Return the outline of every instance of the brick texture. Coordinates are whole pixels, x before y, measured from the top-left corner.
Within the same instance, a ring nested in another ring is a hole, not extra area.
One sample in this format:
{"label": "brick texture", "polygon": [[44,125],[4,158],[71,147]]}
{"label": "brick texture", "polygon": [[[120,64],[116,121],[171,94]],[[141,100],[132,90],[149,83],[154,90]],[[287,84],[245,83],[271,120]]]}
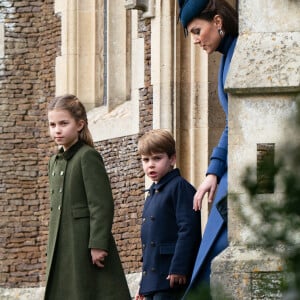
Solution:
{"label": "brick texture", "polygon": [[53,13],[53,1],[0,1],[0,22],[4,23],[5,33],[5,56],[0,59],[0,170],[0,285],[6,287],[39,286],[43,277],[44,271],[48,205],[47,196],[47,179],[46,174],[47,158],[50,152],[49,141],[45,112],[45,108],[48,98],[54,96],[54,69],[55,58],[59,52],[60,30],[60,23]]}

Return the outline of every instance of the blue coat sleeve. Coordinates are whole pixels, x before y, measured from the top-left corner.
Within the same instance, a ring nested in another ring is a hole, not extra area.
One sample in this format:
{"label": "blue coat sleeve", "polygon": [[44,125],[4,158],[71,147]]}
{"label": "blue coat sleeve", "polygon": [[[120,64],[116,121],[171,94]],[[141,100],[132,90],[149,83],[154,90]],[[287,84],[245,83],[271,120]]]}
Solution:
{"label": "blue coat sleeve", "polygon": [[220,102],[225,113],[226,117],[226,125],[224,130],[219,141],[218,146],[214,148],[212,154],[210,158],[210,163],[207,171],[207,175],[210,174],[215,174],[218,178],[218,183],[223,175],[227,170],[227,163],[228,141],[228,97],[224,90],[224,81],[226,77],[228,71],[229,65],[227,68],[223,68],[225,63],[223,58],[220,65],[219,78],[218,90]]}
{"label": "blue coat sleeve", "polygon": [[218,178],[218,183],[227,170],[227,163],[228,141],[228,96],[226,92],[225,94],[224,87],[231,60],[234,50],[236,42],[236,38],[232,43],[228,52],[227,55],[222,57],[219,70],[218,81],[218,92],[220,103],[225,113],[226,117],[226,125],[224,130],[222,134],[217,147],[213,149],[212,154],[210,158],[210,163],[206,174],[215,174]]}
{"label": "blue coat sleeve", "polygon": [[225,171],[226,173],[227,167],[227,147],[228,143],[222,147],[222,143],[226,143],[224,142],[227,141],[228,137],[228,129],[227,124],[225,128],[221,137],[220,142],[218,146],[214,148],[212,154],[210,158],[210,163],[206,174],[215,174],[218,178],[218,184]]}

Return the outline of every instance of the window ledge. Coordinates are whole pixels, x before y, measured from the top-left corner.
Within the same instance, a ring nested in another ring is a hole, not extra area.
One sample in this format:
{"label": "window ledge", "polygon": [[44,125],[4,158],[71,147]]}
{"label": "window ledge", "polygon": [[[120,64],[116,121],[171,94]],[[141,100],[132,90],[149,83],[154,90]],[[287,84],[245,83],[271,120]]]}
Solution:
{"label": "window ledge", "polygon": [[139,129],[138,116],[135,112],[136,108],[134,108],[133,101],[127,101],[111,111],[107,113],[107,107],[105,106],[98,107],[91,110],[87,113],[89,125],[89,129],[92,135],[94,142],[131,135],[137,134]]}

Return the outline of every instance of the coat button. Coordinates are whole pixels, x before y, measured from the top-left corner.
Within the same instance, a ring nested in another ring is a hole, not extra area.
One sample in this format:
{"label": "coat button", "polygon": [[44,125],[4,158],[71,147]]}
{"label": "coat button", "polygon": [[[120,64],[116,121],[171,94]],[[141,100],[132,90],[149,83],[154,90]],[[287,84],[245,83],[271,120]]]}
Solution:
{"label": "coat button", "polygon": [[60,175],[63,176],[64,175],[64,171],[60,171]]}
{"label": "coat button", "polygon": [[53,176],[55,176],[55,172],[53,170],[52,175]]}
{"label": "coat button", "polygon": [[149,218],[153,221],[156,219],[154,218],[156,217],[152,216]]}
{"label": "coat button", "polygon": [[157,244],[153,241],[151,241],[150,245],[153,247],[157,246],[155,245]]}
{"label": "coat button", "polygon": [[145,249],[146,245],[144,244],[143,243],[142,248]]}
{"label": "coat button", "polygon": [[143,218],[142,221],[143,224],[146,220],[146,218]]}
{"label": "coat button", "polygon": [[58,210],[61,210],[61,205],[59,205],[58,208]]}
{"label": "coat button", "polygon": [[146,276],[147,272],[145,271],[143,271],[142,275],[145,276]]}
{"label": "coat button", "polygon": [[155,190],[155,193],[159,193],[159,190]]}
{"label": "coat button", "polygon": [[156,270],[156,268],[152,267],[151,270],[153,272],[157,271]]}
{"label": "coat button", "polygon": [[60,188],[59,191],[59,193],[62,193],[63,189],[64,188]]}

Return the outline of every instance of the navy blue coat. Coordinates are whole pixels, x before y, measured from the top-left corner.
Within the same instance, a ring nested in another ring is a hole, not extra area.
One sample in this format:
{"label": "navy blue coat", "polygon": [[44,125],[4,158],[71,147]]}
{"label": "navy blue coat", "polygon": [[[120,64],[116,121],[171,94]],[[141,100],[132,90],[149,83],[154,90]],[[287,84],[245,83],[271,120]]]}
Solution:
{"label": "navy blue coat", "polygon": [[217,147],[213,151],[207,174],[213,174],[217,175],[219,184],[218,189],[213,204],[203,236],[202,241],[197,256],[190,284],[183,299],[187,299],[188,295],[192,294],[195,290],[202,286],[209,285],[211,269],[211,263],[214,258],[228,246],[228,239],[227,235],[228,230],[227,225],[227,194],[228,190],[227,175],[227,160],[228,138],[228,128],[227,124],[228,118],[228,97],[224,90],[224,86],[237,39],[230,36],[225,36],[218,50],[223,54],[219,70],[218,87],[219,99],[226,115],[226,125]]}
{"label": "navy blue coat", "polygon": [[142,218],[141,237],[142,243],[143,261],[142,278],[140,286],[140,294],[145,295],[156,292],[170,289],[170,281],[166,279],[169,274],[177,274],[186,275],[188,280],[190,278],[201,238],[201,220],[199,212],[192,211],[193,197],[195,193],[195,188],[183,178],[181,177],[178,169],[174,169],[162,178],[156,185],[154,182],[148,191],[148,195],[145,202]]}

